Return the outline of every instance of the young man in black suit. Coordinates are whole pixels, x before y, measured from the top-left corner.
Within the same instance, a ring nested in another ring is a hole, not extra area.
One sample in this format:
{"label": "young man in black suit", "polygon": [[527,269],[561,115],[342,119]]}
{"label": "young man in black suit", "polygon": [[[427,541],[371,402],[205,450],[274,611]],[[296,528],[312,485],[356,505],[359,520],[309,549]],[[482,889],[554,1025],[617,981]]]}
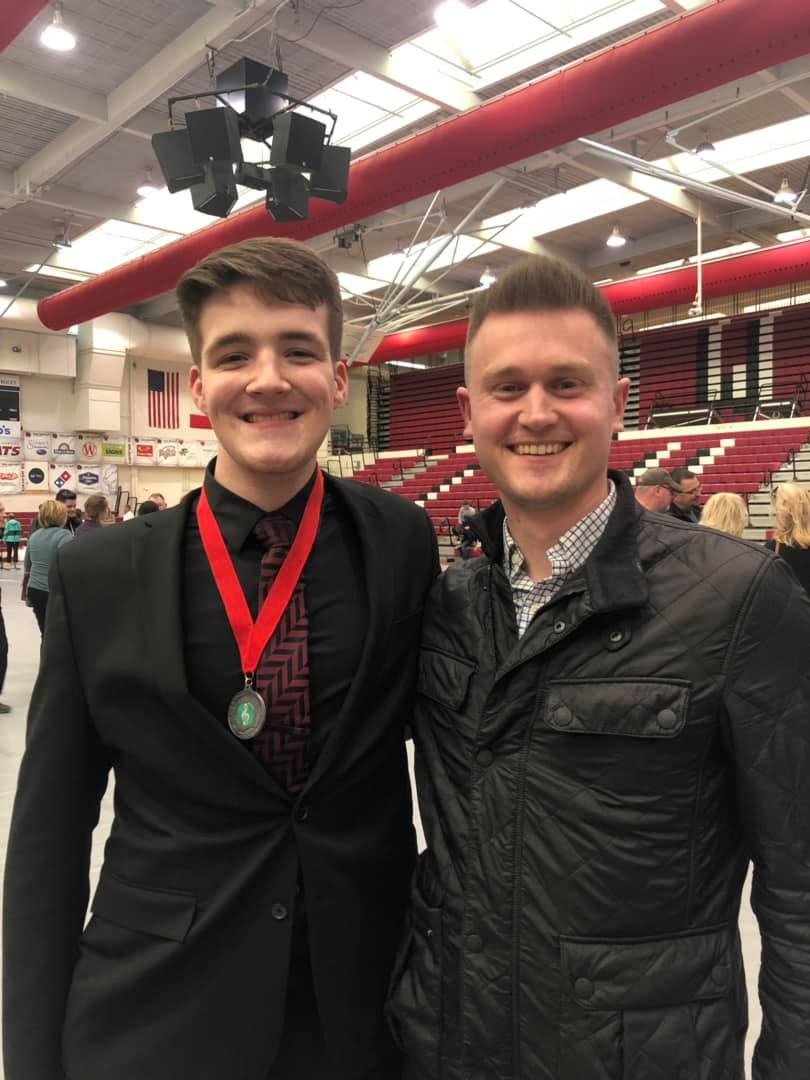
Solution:
{"label": "young man in black suit", "polygon": [[[425,513],[398,496],[320,474],[315,461],[335,408],[346,399],[348,377],[340,352],[342,317],[339,288],[333,273],[305,246],[259,238],[210,255],[180,281],[178,295],[194,359],[189,385],[196,404],[211,420],[220,448],[199,489],[172,510],[140,518],[60,551],[53,576],[40,677],[35,688],[10,838],[5,887],[5,1080],[355,1080],[394,1080],[402,1069],[381,1015],[415,853],[403,730],[411,711],[422,603],[437,569],[435,538]],[[111,767],[116,779],[115,818],[85,932],[90,838]]]}

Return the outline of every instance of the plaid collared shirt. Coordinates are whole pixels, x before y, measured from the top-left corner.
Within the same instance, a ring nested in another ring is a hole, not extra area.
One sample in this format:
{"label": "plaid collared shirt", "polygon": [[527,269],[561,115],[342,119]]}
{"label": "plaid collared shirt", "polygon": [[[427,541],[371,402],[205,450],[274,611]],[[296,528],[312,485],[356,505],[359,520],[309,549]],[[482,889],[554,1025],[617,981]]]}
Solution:
{"label": "plaid collared shirt", "polygon": [[518,636],[522,637],[536,614],[553,599],[571,575],[584,565],[603,533],[616,501],[616,491],[613,481],[609,480],[609,492],[605,500],[593,511],[574,525],[546,553],[552,568],[551,576],[539,582],[534,582],[528,575],[524,556],[511,535],[506,517],[503,523],[503,567],[511,586],[517,622]]}

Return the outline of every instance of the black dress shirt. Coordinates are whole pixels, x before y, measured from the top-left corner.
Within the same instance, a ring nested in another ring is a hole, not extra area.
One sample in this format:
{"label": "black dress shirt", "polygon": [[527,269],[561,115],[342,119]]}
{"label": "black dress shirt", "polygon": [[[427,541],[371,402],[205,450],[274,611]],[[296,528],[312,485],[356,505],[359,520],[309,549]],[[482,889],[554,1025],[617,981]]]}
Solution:
{"label": "black dress shirt", "polygon": [[[311,767],[327,740],[361,658],[368,607],[359,542],[350,519],[325,489],[319,530],[303,575],[309,623],[310,717],[309,761]],[[212,715],[226,725],[229,701],[245,685],[239,653],[203,548],[195,513],[189,513],[184,538],[183,579],[183,634],[186,677],[191,692]],[[219,525],[254,620],[257,613],[259,579],[262,550],[252,530],[266,512],[219,485],[210,465],[203,480],[209,503]],[[298,526],[315,476],[280,511]],[[249,740],[244,745],[252,752]]]}

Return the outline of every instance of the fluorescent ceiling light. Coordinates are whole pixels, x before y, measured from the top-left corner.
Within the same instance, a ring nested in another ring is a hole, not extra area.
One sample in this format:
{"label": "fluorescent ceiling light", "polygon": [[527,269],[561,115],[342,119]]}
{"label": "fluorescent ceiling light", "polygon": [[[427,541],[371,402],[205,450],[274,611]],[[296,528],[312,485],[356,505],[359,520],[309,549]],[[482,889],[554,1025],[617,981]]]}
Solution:
{"label": "fluorescent ceiling light", "polygon": [[459,0],[444,0],[436,9],[434,16],[437,25],[445,29],[452,31],[463,26],[464,20],[469,13],[469,9]]}
{"label": "fluorescent ceiling light", "polygon": [[635,272],[637,276],[647,275],[678,268],[684,265],[685,260],[680,258],[638,270]]}
{"label": "fluorescent ceiling light", "polygon": [[799,228],[776,234],[776,238],[781,242],[786,242],[803,239],[810,237],[810,228]]}
{"label": "fluorescent ceiling light", "polygon": [[483,287],[488,288],[496,282],[497,278],[487,266],[480,276],[480,283]]}
{"label": "fluorescent ceiling light", "polygon": [[351,294],[358,295],[365,295],[373,291],[384,287],[389,283],[383,280],[374,279],[342,271],[338,271],[337,275],[341,288],[350,299]]}
{"label": "fluorescent ceiling light", "polygon": [[726,313],[719,312],[711,314],[703,314],[687,317],[683,319],[675,320],[662,323],[658,323],[653,326],[647,327],[645,331],[651,331],[674,326],[678,326],[690,323],[700,322],[718,319],[728,318]]}
{"label": "fluorescent ceiling light", "polygon": [[611,277],[603,278],[592,283],[597,287],[613,282],[615,280]]}
{"label": "fluorescent ceiling light", "polygon": [[787,177],[783,177],[779,188],[773,197],[774,203],[789,206],[793,206],[798,197],[796,192],[791,187]]}
{"label": "fluorescent ceiling light", "polygon": [[606,246],[616,248],[624,246],[626,243],[626,238],[621,233],[618,224],[615,224],[606,240]]}
{"label": "fluorescent ceiling light", "polygon": [[76,43],[76,38],[64,25],[62,13],[63,4],[57,0],[53,5],[52,21],[40,34],[40,43],[51,50],[63,52],[74,50]]}
{"label": "fluorescent ceiling light", "polygon": [[[701,257],[702,261],[708,261],[719,258],[740,254],[745,252],[759,249],[760,245],[752,241],[747,241],[710,251],[703,252]],[[695,263],[698,261],[698,255],[689,256],[689,263]]]}
{"label": "fluorescent ceiling light", "polygon": [[388,361],[389,366],[403,367],[423,370],[427,368],[428,365],[411,361],[396,360],[392,361]]}
{"label": "fluorescent ceiling light", "polygon": [[38,273],[38,276],[48,277],[61,280],[80,281],[87,280],[92,274],[67,269],[48,263],[40,267],[39,264],[31,264],[25,268],[25,273]]}
{"label": "fluorescent ceiling light", "polygon": [[743,307],[743,313],[752,313],[764,310],[770,310],[780,308],[786,308],[791,306],[810,302],[810,293],[806,293],[791,298],[787,297],[778,300],[774,300],[751,304]]}
{"label": "fluorescent ceiling light", "polygon": [[136,190],[138,195],[142,198],[146,199],[161,194],[161,189],[154,184],[153,179],[152,171],[151,167],[146,167],[143,180]]}
{"label": "fluorescent ceiling light", "polygon": [[[795,118],[716,142],[715,160],[723,163],[728,169],[743,174],[810,156],[810,114]],[[654,163],[671,169],[676,172],[708,182],[727,179],[726,174],[712,163],[691,153],[679,153],[670,158],[664,158]]]}
{"label": "fluorescent ceiling light", "polygon": [[368,267],[370,277],[402,283],[414,275],[429,274],[464,261],[474,255],[479,256],[498,250],[498,246],[492,243],[482,242],[479,238],[462,234],[457,236],[441,253],[437,255],[438,248],[447,241],[447,236],[439,236],[428,242],[414,246],[405,258],[397,252],[370,260]]}
{"label": "fluorescent ceiling light", "polygon": [[390,135],[416,121],[437,111],[436,105],[421,98],[411,91],[405,91],[366,73],[358,72],[346,77],[327,90],[310,99],[312,104],[337,114],[338,119],[333,137],[333,143],[351,146],[354,151]]}
{"label": "fluorescent ceiling light", "polygon": [[8,286],[8,282],[4,279],[0,277],[0,288],[5,288]]}

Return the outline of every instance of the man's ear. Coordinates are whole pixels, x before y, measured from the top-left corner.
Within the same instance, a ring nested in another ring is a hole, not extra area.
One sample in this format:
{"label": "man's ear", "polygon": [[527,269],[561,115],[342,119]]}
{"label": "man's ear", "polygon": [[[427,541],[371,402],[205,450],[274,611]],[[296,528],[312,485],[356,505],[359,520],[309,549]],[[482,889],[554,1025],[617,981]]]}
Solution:
{"label": "man's ear", "polygon": [[335,365],[334,371],[335,385],[335,389],[333,397],[333,408],[337,408],[343,405],[347,402],[349,395],[348,365],[345,360],[339,359]]}
{"label": "man's ear", "polygon": [[199,365],[193,364],[189,372],[189,389],[191,396],[196,408],[207,416],[207,411],[203,386],[202,381],[202,372]]}
{"label": "man's ear", "polygon": [[473,436],[472,427],[470,397],[468,389],[465,386],[457,387],[456,394],[457,400],[464,423],[463,436],[471,440]]}

